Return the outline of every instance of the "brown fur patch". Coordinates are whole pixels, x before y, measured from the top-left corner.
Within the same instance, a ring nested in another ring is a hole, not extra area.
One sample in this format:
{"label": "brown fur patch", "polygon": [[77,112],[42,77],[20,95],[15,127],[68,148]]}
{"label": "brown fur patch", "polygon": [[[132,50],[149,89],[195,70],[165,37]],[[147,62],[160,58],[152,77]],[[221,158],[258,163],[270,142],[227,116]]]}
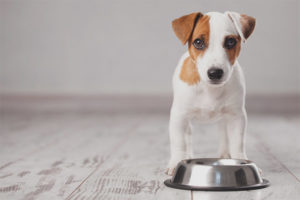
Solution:
{"label": "brown fur patch", "polygon": [[[193,60],[197,60],[196,59],[200,54],[201,58],[204,54],[209,44],[210,27],[209,22],[210,17],[207,15],[205,15],[198,19],[193,32],[192,35],[189,40],[189,53]],[[202,50],[196,49],[193,45],[194,40],[198,38],[201,39],[203,39],[205,44],[205,49]]]}
{"label": "brown fur patch", "polygon": [[250,36],[254,29],[255,28],[256,20],[255,18],[242,14],[241,15],[240,22],[242,26],[242,31],[245,38],[246,39]]}
{"label": "brown fur patch", "polygon": [[181,69],[180,75],[180,79],[185,82],[189,85],[193,85],[198,83],[200,80],[200,76],[197,69],[195,64],[191,58],[192,57],[187,57],[184,61],[184,62]]}
{"label": "brown fur patch", "polygon": [[191,35],[192,31],[193,31],[195,22],[202,16],[203,16],[202,14],[198,12],[199,13],[192,13],[188,15],[185,15],[172,21],[172,27],[177,37],[179,38],[183,45],[187,42]]}
{"label": "brown fur patch", "polygon": [[227,55],[232,66],[234,64],[236,59],[239,55],[241,46],[241,40],[240,36],[234,35],[229,35],[224,38],[224,45],[225,43],[226,38],[235,38],[237,42],[235,46],[233,48],[229,49],[227,49],[224,47],[226,50]]}

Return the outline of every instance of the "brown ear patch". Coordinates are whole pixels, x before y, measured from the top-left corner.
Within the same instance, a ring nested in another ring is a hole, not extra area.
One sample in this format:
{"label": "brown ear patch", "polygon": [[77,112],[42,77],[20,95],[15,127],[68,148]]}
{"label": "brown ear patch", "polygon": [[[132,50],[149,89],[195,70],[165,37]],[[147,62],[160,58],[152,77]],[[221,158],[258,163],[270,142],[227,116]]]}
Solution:
{"label": "brown ear patch", "polygon": [[[196,60],[199,55],[202,56],[203,56],[205,52],[208,47],[209,43],[210,30],[210,26],[209,22],[210,18],[208,15],[204,15],[199,19],[195,25],[195,27],[191,37],[190,36],[189,45],[189,53],[193,60]],[[195,48],[193,45],[194,40],[198,38],[204,40],[205,45],[205,49],[200,50]]]}
{"label": "brown ear patch", "polygon": [[252,17],[242,14],[241,15],[240,22],[242,27],[242,31],[245,38],[246,39],[251,35],[255,27],[256,21],[256,19]]}
{"label": "brown ear patch", "polygon": [[192,13],[188,15],[185,15],[172,21],[172,27],[177,37],[179,38],[183,45],[187,42],[190,37],[193,30],[196,22],[202,15],[199,11],[198,13]]}
{"label": "brown ear patch", "polygon": [[228,38],[235,38],[236,42],[237,42],[235,46],[233,48],[229,49],[227,49],[224,47],[226,50],[227,55],[229,60],[232,66],[234,64],[236,59],[239,55],[241,46],[241,37],[236,35],[229,35],[224,38],[224,43],[225,45],[225,40]]}
{"label": "brown ear patch", "polygon": [[189,85],[193,85],[198,83],[200,80],[200,76],[197,69],[195,64],[191,58],[192,57],[187,57],[184,61],[184,62],[182,66],[180,74],[180,79]]}

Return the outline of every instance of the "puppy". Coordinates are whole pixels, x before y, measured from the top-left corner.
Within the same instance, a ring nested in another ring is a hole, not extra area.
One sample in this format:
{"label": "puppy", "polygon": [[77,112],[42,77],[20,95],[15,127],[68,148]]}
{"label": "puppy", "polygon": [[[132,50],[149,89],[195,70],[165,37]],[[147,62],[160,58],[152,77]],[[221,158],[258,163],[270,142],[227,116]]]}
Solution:
{"label": "puppy", "polygon": [[172,22],[172,26],[176,35],[183,45],[188,43],[188,50],[181,58],[173,76],[173,102],[170,114],[169,130],[171,150],[171,156],[166,173],[172,175],[178,162],[184,159],[192,158],[191,120],[195,119],[201,122],[206,122],[217,121],[219,125],[221,134],[219,148],[219,158],[226,158],[247,159],[245,151],[245,143],[244,138],[247,122],[247,116],[245,108],[245,82],[242,70],[237,60],[241,47],[241,43],[248,39],[255,27],[255,18],[234,12],[227,12],[223,13],[215,12],[210,12],[204,15],[200,13],[194,13],[180,17]]}

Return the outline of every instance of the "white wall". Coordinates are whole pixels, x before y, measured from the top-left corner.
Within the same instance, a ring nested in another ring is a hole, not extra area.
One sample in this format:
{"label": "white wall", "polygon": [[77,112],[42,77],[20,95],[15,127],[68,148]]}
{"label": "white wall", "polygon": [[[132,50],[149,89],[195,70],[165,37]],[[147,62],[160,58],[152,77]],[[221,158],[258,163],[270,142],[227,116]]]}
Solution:
{"label": "white wall", "polygon": [[299,43],[299,4],[297,0],[249,0],[245,1],[233,0],[219,0],[215,1],[207,0],[179,1],[170,0],[164,1],[151,1],[133,0],[119,1],[31,0],[0,0],[0,88],[2,93],[75,94],[100,94],[109,93],[142,94],[146,93],[163,94],[171,94],[171,76],[181,54],[186,50],[177,39],[171,29],[171,21],[176,17],[196,11],[222,11],[231,10],[257,17],[257,24],[256,29],[242,51],[239,60],[246,74],[248,94],[300,94]]}

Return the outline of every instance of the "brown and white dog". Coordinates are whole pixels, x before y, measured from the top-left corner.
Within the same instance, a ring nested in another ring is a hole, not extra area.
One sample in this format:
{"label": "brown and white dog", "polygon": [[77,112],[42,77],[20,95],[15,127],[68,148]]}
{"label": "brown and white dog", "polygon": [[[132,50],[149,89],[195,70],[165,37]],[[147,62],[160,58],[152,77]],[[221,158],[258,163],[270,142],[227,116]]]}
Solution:
{"label": "brown and white dog", "polygon": [[173,21],[172,26],[176,35],[183,44],[188,43],[188,50],[181,58],[175,71],[173,78],[173,92],[174,94],[170,117],[169,129],[171,149],[171,156],[166,173],[172,175],[175,167],[179,161],[183,159],[192,158],[191,120],[194,119],[204,122],[218,121],[221,132],[219,150],[219,156],[222,158],[228,158],[247,159],[245,151],[245,143],[244,138],[247,122],[247,117],[245,109],[245,82],[242,70],[237,60],[241,48],[241,44],[250,36],[254,29],[256,20],[252,17],[234,12],[227,12],[223,13],[215,12],[209,12],[204,15],[198,12],[183,16]]}

